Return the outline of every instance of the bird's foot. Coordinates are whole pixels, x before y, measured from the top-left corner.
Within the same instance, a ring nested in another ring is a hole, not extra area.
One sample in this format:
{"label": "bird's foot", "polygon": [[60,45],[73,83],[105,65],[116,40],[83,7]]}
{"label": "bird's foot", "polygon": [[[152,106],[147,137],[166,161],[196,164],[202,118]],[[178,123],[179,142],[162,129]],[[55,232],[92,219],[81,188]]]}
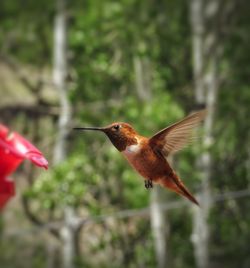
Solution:
{"label": "bird's foot", "polygon": [[146,189],[153,188],[153,183],[151,179],[146,180],[144,181],[145,185],[145,187]]}

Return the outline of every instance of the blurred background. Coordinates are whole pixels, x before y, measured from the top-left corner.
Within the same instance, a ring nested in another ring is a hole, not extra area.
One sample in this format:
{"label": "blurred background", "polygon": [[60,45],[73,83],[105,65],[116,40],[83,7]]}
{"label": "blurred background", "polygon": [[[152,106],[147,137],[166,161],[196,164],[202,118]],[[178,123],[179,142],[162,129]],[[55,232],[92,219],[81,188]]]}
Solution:
{"label": "blurred background", "polygon": [[[248,118],[250,114],[250,2],[245,0],[105,0],[77,0],[33,1],[1,0],[0,8],[0,121],[23,135],[35,144],[50,161],[49,171],[35,169],[30,163],[26,162],[11,176],[15,181],[17,193],[0,214],[0,263],[3,268],[57,267],[62,268],[95,267],[164,267],[185,268],[250,267],[250,122]],[[115,121],[130,122],[141,135],[149,136],[193,111],[206,107],[208,112],[200,139],[171,159],[173,165],[185,183],[201,203],[201,209],[173,193],[156,187],[149,191],[144,188],[143,180],[131,168],[103,134],[72,132],[74,126],[103,126]]]}

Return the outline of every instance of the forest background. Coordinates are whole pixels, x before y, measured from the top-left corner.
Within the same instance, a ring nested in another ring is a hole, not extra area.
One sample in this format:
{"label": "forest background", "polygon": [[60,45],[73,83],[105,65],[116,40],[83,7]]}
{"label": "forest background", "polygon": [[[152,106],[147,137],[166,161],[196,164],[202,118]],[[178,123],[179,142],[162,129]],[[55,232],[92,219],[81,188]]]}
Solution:
{"label": "forest background", "polygon": [[[50,161],[49,171],[37,170],[28,163],[23,164],[13,176],[17,189],[17,195],[0,214],[0,263],[3,268],[56,267],[70,268],[85,267],[196,267],[200,268],[217,267],[250,267],[250,122],[248,118],[250,111],[250,2],[245,0],[126,0],[112,1],[86,0],[27,1],[2,0],[0,6],[0,121],[32,141]],[[171,159],[175,169],[200,202],[201,208],[196,207],[175,194],[157,187],[149,191],[145,189],[143,181],[128,165],[106,138],[98,133],[76,133],[71,129],[76,126],[103,126],[115,121],[130,122],[142,135],[149,136],[193,111],[205,107],[208,112],[200,139]]]}

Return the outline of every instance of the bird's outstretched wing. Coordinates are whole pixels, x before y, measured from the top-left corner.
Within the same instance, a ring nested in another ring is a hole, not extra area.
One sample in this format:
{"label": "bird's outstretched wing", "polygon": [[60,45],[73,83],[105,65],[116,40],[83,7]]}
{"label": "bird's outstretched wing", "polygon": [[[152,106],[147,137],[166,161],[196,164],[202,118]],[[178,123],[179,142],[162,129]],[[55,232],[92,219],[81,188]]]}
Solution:
{"label": "bird's outstretched wing", "polygon": [[192,141],[195,137],[194,132],[193,133],[194,128],[198,126],[199,122],[204,118],[206,114],[206,110],[201,110],[201,111],[193,113],[182,120],[160,131],[150,138],[149,143],[153,150],[161,154],[166,157],[171,153],[176,152],[180,150],[188,143]]}

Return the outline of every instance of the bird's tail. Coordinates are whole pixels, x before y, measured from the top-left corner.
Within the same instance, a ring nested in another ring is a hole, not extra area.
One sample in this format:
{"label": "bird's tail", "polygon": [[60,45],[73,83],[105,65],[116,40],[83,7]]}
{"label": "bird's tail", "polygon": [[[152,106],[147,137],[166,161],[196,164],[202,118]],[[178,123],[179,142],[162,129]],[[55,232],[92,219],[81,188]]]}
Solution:
{"label": "bird's tail", "polygon": [[174,191],[180,195],[184,196],[192,202],[199,206],[199,204],[197,200],[195,198],[189,191],[185,186],[179,177],[173,172],[171,172],[171,174],[161,179],[159,182],[162,186],[171,190]]}

